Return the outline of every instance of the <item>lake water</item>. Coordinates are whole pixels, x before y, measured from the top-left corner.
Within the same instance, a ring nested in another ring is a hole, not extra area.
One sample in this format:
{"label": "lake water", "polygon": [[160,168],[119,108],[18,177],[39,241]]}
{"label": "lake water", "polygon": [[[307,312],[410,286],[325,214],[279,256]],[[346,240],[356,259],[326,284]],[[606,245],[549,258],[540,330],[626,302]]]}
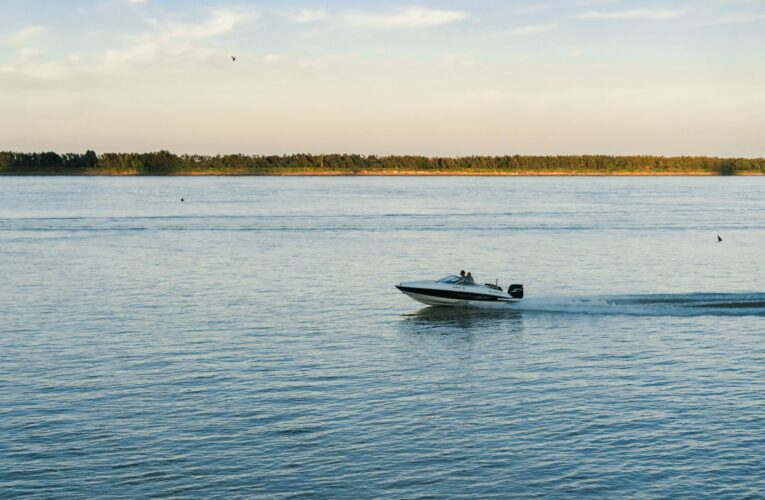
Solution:
{"label": "lake water", "polygon": [[[335,498],[550,497],[739,497],[763,495],[765,483],[765,178],[0,178],[0,496],[60,497],[331,497]],[[425,308],[392,287],[403,280],[438,278],[463,268],[483,282],[524,283],[527,296],[519,306],[500,310]]]}

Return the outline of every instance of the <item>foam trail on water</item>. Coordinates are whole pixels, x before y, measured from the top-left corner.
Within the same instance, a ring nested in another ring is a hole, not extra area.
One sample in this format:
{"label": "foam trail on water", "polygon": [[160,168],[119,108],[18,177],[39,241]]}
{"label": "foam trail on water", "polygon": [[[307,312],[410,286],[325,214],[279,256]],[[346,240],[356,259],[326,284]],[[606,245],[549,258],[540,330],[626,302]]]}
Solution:
{"label": "foam trail on water", "polygon": [[688,294],[607,295],[597,296],[557,297],[553,296],[543,297],[529,297],[512,307],[517,310],[528,312],[547,312],[596,315],[668,316],[695,316],[706,315],[729,316],[765,316],[765,293],[725,294],[703,293]]}

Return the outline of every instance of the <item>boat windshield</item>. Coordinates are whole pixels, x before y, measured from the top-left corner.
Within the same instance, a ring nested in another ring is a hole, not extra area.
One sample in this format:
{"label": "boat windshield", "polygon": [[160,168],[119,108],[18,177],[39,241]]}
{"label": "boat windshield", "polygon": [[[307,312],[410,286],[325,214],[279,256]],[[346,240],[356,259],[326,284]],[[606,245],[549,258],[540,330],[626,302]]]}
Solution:
{"label": "boat windshield", "polygon": [[458,276],[450,275],[438,280],[438,283],[452,284],[469,285],[474,285],[475,283],[466,280]]}
{"label": "boat windshield", "polygon": [[462,280],[461,279],[460,277],[452,275],[449,275],[437,281],[440,283],[453,284],[457,283]]}

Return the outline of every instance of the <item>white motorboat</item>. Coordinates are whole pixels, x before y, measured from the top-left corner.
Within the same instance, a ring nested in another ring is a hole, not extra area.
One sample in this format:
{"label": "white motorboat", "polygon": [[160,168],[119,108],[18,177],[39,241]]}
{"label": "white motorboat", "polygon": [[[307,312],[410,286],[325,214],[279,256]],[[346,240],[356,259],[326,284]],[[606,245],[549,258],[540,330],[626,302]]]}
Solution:
{"label": "white motorboat", "polygon": [[515,303],[520,301],[524,296],[523,285],[515,284],[509,286],[506,293],[501,287],[495,284],[478,284],[458,276],[450,275],[436,281],[401,282],[396,288],[413,299],[427,305],[438,306],[450,306],[471,305],[493,303]]}

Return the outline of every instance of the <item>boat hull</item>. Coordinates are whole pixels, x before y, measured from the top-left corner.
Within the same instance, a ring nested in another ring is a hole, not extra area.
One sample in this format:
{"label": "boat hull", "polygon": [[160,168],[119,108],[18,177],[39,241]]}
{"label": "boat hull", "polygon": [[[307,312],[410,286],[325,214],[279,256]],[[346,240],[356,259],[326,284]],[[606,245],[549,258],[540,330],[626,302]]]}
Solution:
{"label": "boat hull", "polygon": [[419,286],[408,286],[403,284],[395,286],[403,293],[418,302],[428,305],[435,306],[463,306],[497,304],[511,304],[521,301],[517,299],[498,293],[484,293],[468,291],[461,287],[430,287],[426,288]]}

